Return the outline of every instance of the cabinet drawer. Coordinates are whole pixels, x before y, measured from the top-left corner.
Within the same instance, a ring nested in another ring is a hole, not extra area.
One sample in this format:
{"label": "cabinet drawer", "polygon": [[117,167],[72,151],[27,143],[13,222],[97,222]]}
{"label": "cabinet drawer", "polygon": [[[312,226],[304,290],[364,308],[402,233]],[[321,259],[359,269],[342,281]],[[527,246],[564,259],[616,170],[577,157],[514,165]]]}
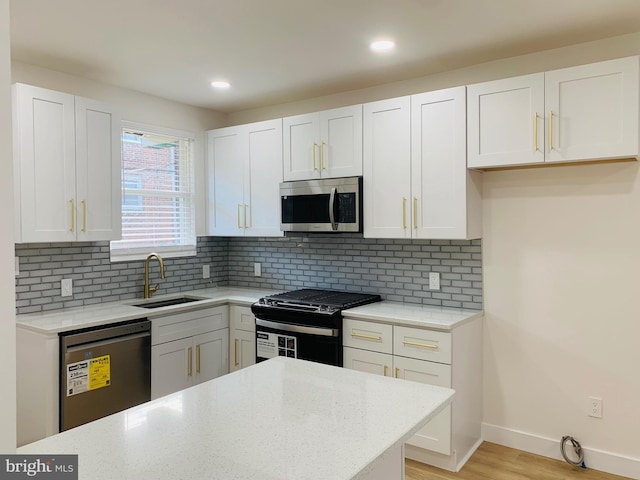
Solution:
{"label": "cabinet drawer", "polygon": [[152,345],[155,345],[204,333],[229,327],[229,311],[227,305],[215,307],[194,310],[183,313],[174,314],[152,318]]}
{"label": "cabinet drawer", "polygon": [[378,352],[391,354],[393,346],[393,328],[391,325],[350,319],[343,319],[343,345]]}
{"label": "cabinet drawer", "polygon": [[252,312],[250,307],[234,305],[230,305],[230,325],[232,329],[255,332],[255,318]]}
{"label": "cabinet drawer", "polygon": [[442,363],[451,364],[451,335],[450,333],[399,326],[393,326],[394,331],[393,334],[394,339],[393,352],[396,355]]}

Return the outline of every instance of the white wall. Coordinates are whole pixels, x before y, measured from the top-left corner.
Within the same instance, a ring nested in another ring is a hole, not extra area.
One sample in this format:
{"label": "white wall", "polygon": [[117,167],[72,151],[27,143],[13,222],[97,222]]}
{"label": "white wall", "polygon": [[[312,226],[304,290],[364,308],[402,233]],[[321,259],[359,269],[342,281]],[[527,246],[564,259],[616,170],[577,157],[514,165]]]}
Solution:
{"label": "white wall", "polygon": [[31,65],[14,61],[12,65],[12,81],[51,89],[106,102],[117,107],[121,112],[124,120],[192,132],[196,134],[195,154],[196,164],[195,172],[197,200],[197,235],[205,235],[206,185],[205,152],[206,144],[204,131],[226,125],[226,114],[182,104],[146,94]]}
{"label": "white wall", "polygon": [[640,32],[595,42],[485,63],[457,70],[374,87],[262,108],[231,113],[228,116],[228,125],[234,125],[333,108],[348,105],[362,103],[479,82],[593,62],[607,59],[640,54]]}
{"label": "white wall", "polygon": [[0,453],[14,453],[16,444],[16,411],[15,400],[16,396],[15,307],[15,289],[13,232],[12,139],[11,129],[10,50],[9,27],[9,0],[0,0],[0,162],[3,172],[0,176],[0,203],[3,207],[0,211],[0,281],[0,383],[1,387],[0,402]]}
{"label": "white wall", "polygon": [[[640,186],[639,163],[623,163],[490,172],[483,173],[483,252],[485,316],[484,367],[484,402],[485,438],[534,452],[559,457],[559,441],[562,435],[574,435],[587,451],[587,463],[592,467],[640,478],[640,271]],[[488,63],[428,77],[284,105],[230,114],[230,123],[242,123],[443,88],[608,59],[640,54],[640,33]],[[587,396],[603,398],[603,419],[596,419],[586,416]]]}

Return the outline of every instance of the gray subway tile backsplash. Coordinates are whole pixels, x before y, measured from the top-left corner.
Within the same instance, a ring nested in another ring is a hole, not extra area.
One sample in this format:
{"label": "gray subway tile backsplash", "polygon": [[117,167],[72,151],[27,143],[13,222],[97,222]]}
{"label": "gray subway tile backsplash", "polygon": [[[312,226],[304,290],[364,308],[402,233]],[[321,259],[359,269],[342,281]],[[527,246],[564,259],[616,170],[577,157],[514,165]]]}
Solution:
{"label": "gray subway tile backsplash", "polygon": [[[325,288],[358,292],[379,293],[384,299],[411,303],[475,309],[482,309],[482,270],[481,241],[365,239],[356,234],[331,234],[273,238],[251,237],[198,237],[197,256],[165,260],[167,279],[159,280],[157,263],[152,263],[152,283],[159,283],[158,294],[174,293],[212,286],[236,286],[286,290],[301,288]],[[16,278],[16,312],[20,314],[138,298],[143,297],[144,261],[110,263],[108,242],[72,243],[17,244],[15,250],[20,260],[20,273]],[[64,277],[73,279],[73,297],[60,297],[60,282]],[[440,272],[441,290],[429,290],[428,272]],[[254,276],[254,262],[262,263],[262,276]],[[202,279],[202,267],[210,264],[210,279]]]}

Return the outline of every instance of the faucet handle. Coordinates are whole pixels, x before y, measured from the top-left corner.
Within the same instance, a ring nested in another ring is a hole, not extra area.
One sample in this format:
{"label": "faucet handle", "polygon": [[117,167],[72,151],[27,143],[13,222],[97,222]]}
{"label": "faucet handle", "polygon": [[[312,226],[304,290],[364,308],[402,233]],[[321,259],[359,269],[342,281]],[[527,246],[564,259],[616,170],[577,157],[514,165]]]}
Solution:
{"label": "faucet handle", "polygon": [[150,285],[149,288],[149,292],[150,294],[156,292],[158,290],[159,284],[157,284],[153,286]]}

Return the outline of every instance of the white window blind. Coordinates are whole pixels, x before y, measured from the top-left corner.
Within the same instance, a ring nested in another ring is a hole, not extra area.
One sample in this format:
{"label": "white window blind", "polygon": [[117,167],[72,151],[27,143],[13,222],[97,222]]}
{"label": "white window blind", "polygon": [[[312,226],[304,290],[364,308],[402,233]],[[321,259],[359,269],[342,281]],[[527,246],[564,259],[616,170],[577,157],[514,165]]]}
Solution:
{"label": "white window blind", "polygon": [[167,257],[196,255],[193,138],[184,132],[177,132],[146,126],[138,126],[126,123],[122,132],[122,240],[111,242],[111,261],[121,261],[145,258],[149,253],[155,252]]}

